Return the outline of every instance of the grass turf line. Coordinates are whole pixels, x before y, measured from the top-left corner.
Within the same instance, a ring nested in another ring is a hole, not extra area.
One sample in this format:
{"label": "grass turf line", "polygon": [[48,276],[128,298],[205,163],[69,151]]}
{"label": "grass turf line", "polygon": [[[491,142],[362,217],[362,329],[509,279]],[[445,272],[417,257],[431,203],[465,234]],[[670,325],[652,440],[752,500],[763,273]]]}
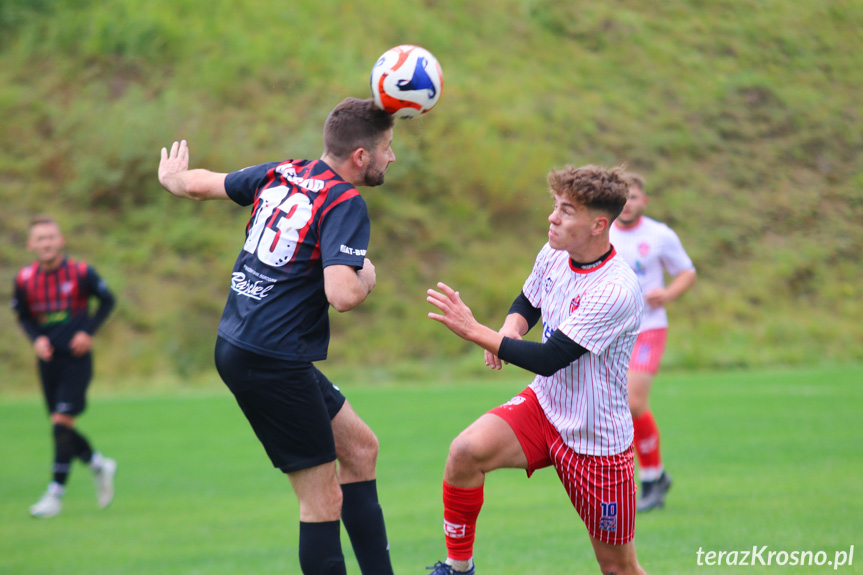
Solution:
{"label": "grass turf line", "polygon": [[[0,398],[0,574],[174,574],[299,573],[297,558],[297,504],[286,479],[273,469],[229,393],[219,390],[185,394],[103,395],[95,393],[80,426],[99,449],[118,459],[117,499],[110,509],[98,511],[89,470],[76,463],[60,517],[35,521],[26,514],[49,480],[50,430],[39,398]],[[661,429],[664,461],[676,480],[665,510],[638,516],[636,542],[641,564],[651,573],[696,573],[696,550],[741,550],[766,545],[772,550],[825,550],[828,556],[853,544],[863,550],[859,520],[863,515],[859,416],[863,402],[863,366],[783,371],[662,374],[655,382],[651,404]],[[378,478],[396,573],[416,573],[444,556],[440,486],[448,444],[459,431],[490,408],[509,399],[529,382],[528,374],[509,367],[502,373],[463,383],[418,382],[376,386],[342,385],[350,401],[376,432],[382,444]],[[522,471],[504,470],[489,475],[476,546],[477,564],[484,573],[595,573],[597,569],[584,528],[550,468],[528,480]],[[343,543],[350,573],[359,573],[345,533]],[[863,551],[854,565],[839,570],[848,573],[863,572]],[[794,567],[793,573],[822,573],[828,567]],[[738,573],[742,567],[711,567],[710,573]],[[776,566],[746,569],[758,573],[782,569]]]}

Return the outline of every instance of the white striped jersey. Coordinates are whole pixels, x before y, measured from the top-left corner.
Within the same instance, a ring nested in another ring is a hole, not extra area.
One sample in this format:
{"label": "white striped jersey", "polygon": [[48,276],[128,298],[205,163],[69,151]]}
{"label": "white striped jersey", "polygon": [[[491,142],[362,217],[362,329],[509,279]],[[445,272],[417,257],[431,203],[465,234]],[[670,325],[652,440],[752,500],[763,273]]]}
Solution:
{"label": "white striped jersey", "polygon": [[[693,264],[675,232],[665,224],[642,215],[638,224],[632,228],[620,228],[616,222],[610,227],[610,240],[615,249],[635,272],[644,294],[656,288],[663,288],[665,284],[664,272],[674,276],[694,268]],[[654,307],[646,305],[640,331],[665,328],[668,324],[666,309],[662,307]]]}
{"label": "white striped jersey", "polygon": [[557,329],[589,351],[570,365],[547,377],[538,375],[531,384],[548,419],[559,432],[568,446],[578,453],[589,455],[613,455],[625,451],[633,442],[633,425],[628,403],[627,369],[641,320],[644,300],[635,275],[626,262],[612,250],[609,256],[587,270],[572,265],[568,251],[554,250],[547,243],[539,253],[532,272],[524,284],[523,292],[534,307],[542,309],[543,343]]}

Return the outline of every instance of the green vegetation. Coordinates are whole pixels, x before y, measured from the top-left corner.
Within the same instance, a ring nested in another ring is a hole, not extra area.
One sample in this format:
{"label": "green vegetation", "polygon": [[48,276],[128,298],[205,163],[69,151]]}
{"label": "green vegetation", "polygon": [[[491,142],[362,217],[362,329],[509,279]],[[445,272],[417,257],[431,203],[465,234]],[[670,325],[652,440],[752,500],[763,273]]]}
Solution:
{"label": "green vegetation", "polygon": [[[272,467],[230,394],[222,387],[217,391],[95,392],[89,413],[79,422],[98,447],[118,459],[117,498],[108,510],[98,511],[89,471],[78,463],[72,472],[62,515],[48,520],[32,520],[26,512],[48,482],[51,453],[47,422],[37,398],[0,401],[4,440],[0,469],[0,572],[10,575],[151,575],[234,575],[238,573],[297,573],[297,504],[286,479]],[[699,574],[696,552],[745,550],[766,545],[773,551],[826,551],[830,556],[855,544],[854,564],[838,573],[860,573],[862,498],[859,449],[863,436],[859,422],[862,367],[662,375],[652,394],[652,406],[663,428],[663,455],[675,481],[665,510],[638,516],[636,542],[641,562],[650,574]],[[486,410],[511,398],[530,380],[526,372],[511,368],[442,386],[433,371],[413,384],[361,385],[338,379],[353,404],[382,441],[378,479],[396,574],[420,573],[445,553],[442,531],[441,479],[448,446],[455,434]],[[528,480],[522,471],[502,470],[488,476],[478,530],[477,563],[484,573],[565,574],[598,572],[585,531],[552,469],[544,469]],[[833,572],[831,567],[774,567],[711,567],[710,573],[730,574],[742,572],[811,574]],[[349,573],[358,574],[347,536],[342,535]]]}
{"label": "green vegetation", "polygon": [[[863,192],[863,66],[863,4],[846,0],[757,0],[647,3],[631,0],[591,3],[556,0],[505,0],[498,2],[345,1],[162,1],[6,0],[0,4],[0,234],[0,285],[8,294],[15,271],[29,259],[22,251],[29,216],[46,211],[58,215],[74,255],[93,262],[119,295],[118,310],[98,341],[98,377],[115,382],[130,376],[193,379],[211,371],[212,343],[248,210],[231,205],[203,205],[171,199],[155,179],[159,149],[182,137],[190,142],[193,166],[228,171],[261,161],[321,154],[320,128],[328,110],[346,95],[366,97],[370,67],[383,50],[400,43],[420,43],[436,54],[446,73],[443,99],[427,118],[399,123],[394,146],[397,158],[384,187],[364,192],[374,220],[370,256],[378,267],[378,289],[359,310],[334,318],[333,358],[345,367],[390,366],[395,359],[411,362],[461,358],[469,348],[426,319],[425,289],[441,279],[456,286],[483,322],[498,326],[546,238],[546,172],[565,163],[625,164],[646,175],[653,200],[649,213],[675,227],[698,266],[700,282],[673,310],[667,368],[705,368],[863,360]],[[4,385],[32,384],[32,357],[8,310],[0,313],[0,360]]]}

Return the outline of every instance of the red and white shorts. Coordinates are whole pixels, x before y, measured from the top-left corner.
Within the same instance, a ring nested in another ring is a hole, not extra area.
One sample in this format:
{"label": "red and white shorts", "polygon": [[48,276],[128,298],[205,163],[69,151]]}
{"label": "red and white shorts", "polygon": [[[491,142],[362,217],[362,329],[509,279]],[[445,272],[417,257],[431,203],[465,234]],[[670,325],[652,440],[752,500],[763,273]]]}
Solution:
{"label": "red and white shorts", "polygon": [[546,417],[533,390],[528,388],[509,402],[488,412],[505,420],[515,433],[528,460],[527,473],[529,477],[535,470],[550,466],[554,467],[574,506],[591,536],[602,542],[615,545],[626,544],[634,538],[636,489],[632,445],[622,453],[606,456],[594,456],[577,453],[566,445],[558,432]]}
{"label": "red and white shorts", "polygon": [[629,370],[634,371],[645,372],[656,375],[658,371],[665,350],[667,338],[667,328],[660,328],[641,332],[638,336],[630,359]]}

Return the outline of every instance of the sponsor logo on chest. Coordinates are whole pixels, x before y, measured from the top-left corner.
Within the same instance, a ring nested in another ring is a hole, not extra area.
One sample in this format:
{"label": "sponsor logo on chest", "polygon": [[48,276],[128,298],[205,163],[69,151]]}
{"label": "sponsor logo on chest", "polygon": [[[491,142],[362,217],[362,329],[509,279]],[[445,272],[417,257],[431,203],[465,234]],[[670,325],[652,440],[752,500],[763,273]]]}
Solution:
{"label": "sponsor logo on chest", "polygon": [[232,274],[231,289],[240,295],[248,297],[256,300],[260,300],[267,296],[274,287],[272,283],[267,283],[262,280],[252,281],[242,272],[235,272]]}

